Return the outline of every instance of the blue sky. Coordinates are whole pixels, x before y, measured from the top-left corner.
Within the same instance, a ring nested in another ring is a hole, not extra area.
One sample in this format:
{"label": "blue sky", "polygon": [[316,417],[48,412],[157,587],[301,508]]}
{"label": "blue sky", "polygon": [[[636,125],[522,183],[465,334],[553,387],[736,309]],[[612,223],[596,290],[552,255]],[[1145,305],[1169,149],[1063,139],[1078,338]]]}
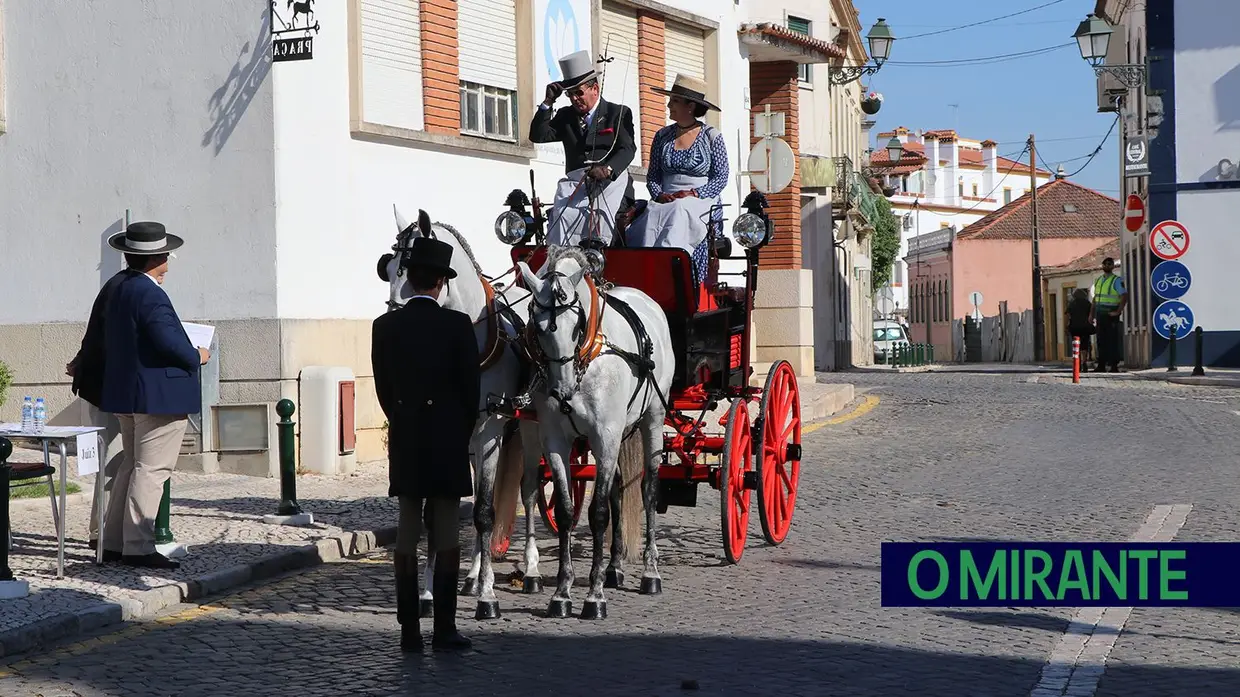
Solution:
{"label": "blue sky", "polygon": [[[1011,157],[1020,152],[1030,132],[1035,135],[1039,157],[1052,172],[1062,163],[1069,175],[1081,168],[1116,119],[1113,113],[1097,113],[1096,80],[1091,67],[1083,60],[1071,36],[1082,19],[1093,10],[1095,0],[1008,0],[986,3],[969,0],[855,0],[865,34],[879,17],[885,18],[896,37],[888,64],[868,79],[869,89],[882,93],[884,100],[873,134],[904,126],[912,130],[955,129],[964,137],[999,141],[999,153]],[[1113,131],[1100,152],[1072,180],[1117,198],[1119,186],[1117,136]],[[1043,49],[1069,43],[1073,45],[1044,53],[984,64],[962,65],[928,65],[924,62],[982,58]],[[1012,14],[1049,3],[1054,4],[1014,17],[925,37],[915,36]],[[886,143],[870,143],[878,149]]]}

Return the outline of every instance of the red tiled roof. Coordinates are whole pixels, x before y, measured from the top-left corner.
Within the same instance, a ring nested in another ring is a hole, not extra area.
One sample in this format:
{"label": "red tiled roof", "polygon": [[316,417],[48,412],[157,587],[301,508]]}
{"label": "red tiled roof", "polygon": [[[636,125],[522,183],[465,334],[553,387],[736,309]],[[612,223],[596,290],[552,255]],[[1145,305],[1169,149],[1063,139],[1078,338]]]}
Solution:
{"label": "red tiled roof", "polygon": [[791,31],[787,27],[777,24],[776,23],[741,24],[737,33],[771,37],[794,44],[806,50],[817,52],[833,58],[845,58],[846,54],[844,49],[834,44],[797,32]]}
{"label": "red tiled roof", "polygon": [[1066,264],[1044,267],[1044,273],[1062,275],[1081,273],[1101,270],[1102,262],[1104,258],[1121,259],[1120,239],[1116,235],[1114,239],[1071,261]]}
{"label": "red tiled roof", "polygon": [[[1118,200],[1065,179],[1058,179],[1038,188],[1039,237],[1044,238],[1083,238],[1116,236],[1121,206]],[[1032,197],[1026,194],[966,227],[957,235],[957,239],[1029,239],[1031,222],[1029,206]],[[1068,203],[1075,207],[1074,213],[1063,210]]]}

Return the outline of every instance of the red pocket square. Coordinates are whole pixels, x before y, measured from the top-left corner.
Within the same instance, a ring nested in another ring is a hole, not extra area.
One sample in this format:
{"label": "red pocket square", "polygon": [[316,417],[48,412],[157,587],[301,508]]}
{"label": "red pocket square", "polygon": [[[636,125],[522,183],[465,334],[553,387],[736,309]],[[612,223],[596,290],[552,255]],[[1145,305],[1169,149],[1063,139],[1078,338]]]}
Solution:
{"label": "red pocket square", "polygon": [[603,135],[610,134],[614,133],[614,128],[606,128],[604,129],[600,129],[598,134]]}

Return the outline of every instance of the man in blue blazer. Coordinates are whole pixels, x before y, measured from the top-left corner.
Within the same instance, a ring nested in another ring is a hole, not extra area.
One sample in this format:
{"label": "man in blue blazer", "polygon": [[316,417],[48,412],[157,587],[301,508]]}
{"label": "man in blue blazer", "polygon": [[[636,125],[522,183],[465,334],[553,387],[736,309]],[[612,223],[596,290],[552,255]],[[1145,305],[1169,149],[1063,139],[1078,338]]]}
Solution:
{"label": "man in blue blazer", "polygon": [[199,368],[210,359],[207,349],[193,347],[165,291],[161,287],[171,252],[184,244],[181,238],[167,233],[164,225],[154,222],[137,222],[108,239],[109,245],[125,253],[128,268],[108,299],[104,317],[104,361],[101,409],[118,416],[125,458],[115,474],[112,499],[107,506],[103,533],[104,561],[117,561],[134,566],[174,569],[180,564],[156,552],[154,527],[165,484],[175,467],[190,414],[201,411]]}

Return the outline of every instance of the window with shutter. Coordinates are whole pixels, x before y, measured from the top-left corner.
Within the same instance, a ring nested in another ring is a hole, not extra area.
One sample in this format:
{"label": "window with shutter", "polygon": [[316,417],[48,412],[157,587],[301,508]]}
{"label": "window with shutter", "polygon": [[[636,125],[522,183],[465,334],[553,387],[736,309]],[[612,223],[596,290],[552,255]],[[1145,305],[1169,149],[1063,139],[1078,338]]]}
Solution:
{"label": "window with shutter", "polygon": [[458,4],[458,37],[461,114],[461,132],[465,134],[514,142],[517,136],[517,77],[515,0],[460,0]]}
{"label": "window with shutter", "polygon": [[669,87],[674,81],[677,74],[686,74],[706,81],[705,33],[702,29],[668,19],[665,25],[665,68],[666,82]]}
{"label": "window with shutter", "polygon": [[[640,124],[639,64],[638,59],[638,23],[636,9],[605,0],[601,8],[599,45],[600,51],[613,60],[605,66],[602,97],[608,101],[632,109],[634,125]],[[633,163],[640,166],[645,155],[639,147]]]}
{"label": "window with shutter", "polygon": [[[806,35],[812,37],[811,24],[809,20],[792,16],[788,16],[787,21],[787,27],[790,31]],[[805,64],[798,65],[798,72],[800,81],[804,83],[809,83],[812,79],[812,66]]]}
{"label": "window with shutter", "polygon": [[420,131],[424,126],[422,94],[423,90],[420,37],[419,0],[361,0],[361,82],[363,121]]}

